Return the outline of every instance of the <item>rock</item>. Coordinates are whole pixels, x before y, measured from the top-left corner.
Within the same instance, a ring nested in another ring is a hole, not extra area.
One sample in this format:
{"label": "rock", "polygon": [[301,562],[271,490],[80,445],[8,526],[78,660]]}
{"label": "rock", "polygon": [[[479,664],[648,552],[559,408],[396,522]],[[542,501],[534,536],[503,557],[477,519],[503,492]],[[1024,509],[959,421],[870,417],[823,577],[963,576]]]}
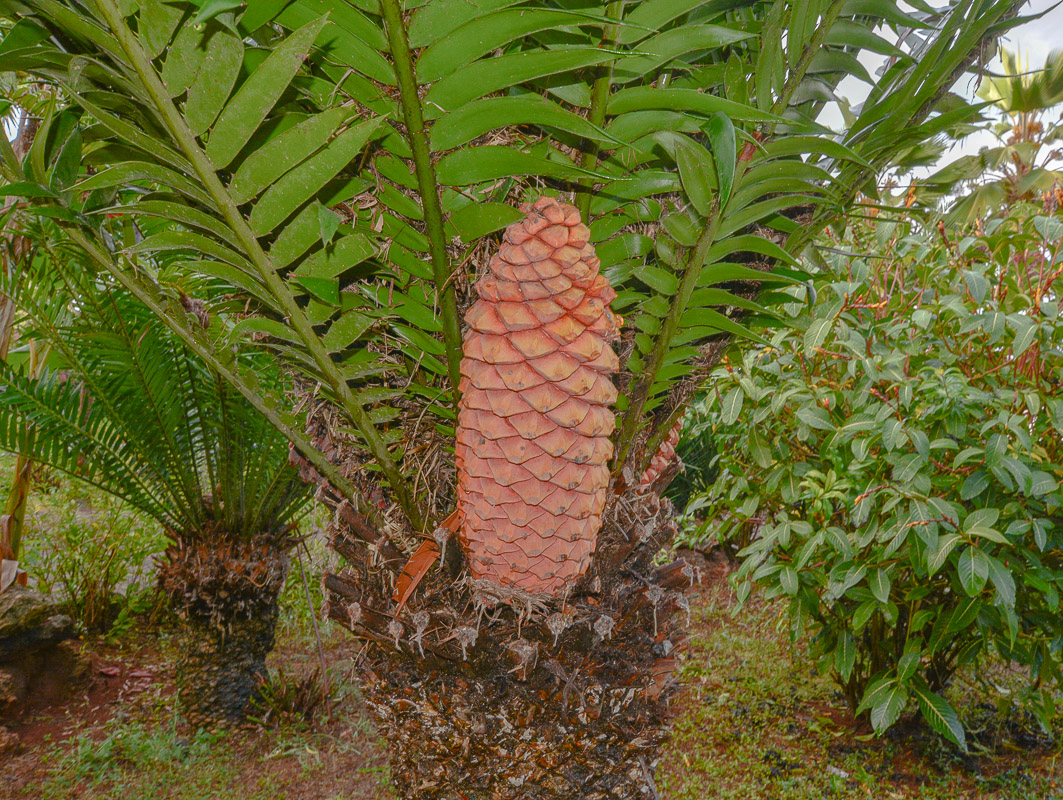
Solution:
{"label": "rock", "polygon": [[15,584],[0,594],[0,640],[41,624],[48,618],[59,613],[56,604],[47,596]]}
{"label": "rock", "polygon": [[0,757],[17,755],[22,751],[23,747],[21,740],[14,732],[0,725]]}
{"label": "rock", "polygon": [[[9,716],[19,711],[25,703],[45,704],[59,700],[86,675],[86,665],[75,643],[67,641],[75,637],[74,620],[60,612],[56,604],[47,596],[18,585],[12,585],[0,594],[0,716]],[[3,736],[0,730],[0,750],[4,747]]]}

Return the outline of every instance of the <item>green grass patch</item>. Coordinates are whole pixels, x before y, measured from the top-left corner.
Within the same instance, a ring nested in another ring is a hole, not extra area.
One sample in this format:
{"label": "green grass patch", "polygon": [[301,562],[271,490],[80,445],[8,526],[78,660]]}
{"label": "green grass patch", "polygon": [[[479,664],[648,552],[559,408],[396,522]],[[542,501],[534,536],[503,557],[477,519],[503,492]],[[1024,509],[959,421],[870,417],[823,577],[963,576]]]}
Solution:
{"label": "green grass patch", "polygon": [[962,673],[948,695],[961,713],[974,741],[967,756],[915,719],[907,719],[879,739],[864,721],[853,720],[840,693],[828,676],[816,675],[803,643],[791,644],[782,603],[766,603],[755,598],[735,617],[731,612],[734,597],[722,586],[695,607],[690,647],[681,674],[684,687],[677,704],[679,712],[672,741],[667,746],[656,778],[660,795],[671,800],[807,800],[811,798],[945,800],[1024,800],[1061,797],[1063,778],[1057,765],[1059,746],[1038,725],[1007,702],[1007,671],[1001,664],[990,667],[993,681],[977,682]]}

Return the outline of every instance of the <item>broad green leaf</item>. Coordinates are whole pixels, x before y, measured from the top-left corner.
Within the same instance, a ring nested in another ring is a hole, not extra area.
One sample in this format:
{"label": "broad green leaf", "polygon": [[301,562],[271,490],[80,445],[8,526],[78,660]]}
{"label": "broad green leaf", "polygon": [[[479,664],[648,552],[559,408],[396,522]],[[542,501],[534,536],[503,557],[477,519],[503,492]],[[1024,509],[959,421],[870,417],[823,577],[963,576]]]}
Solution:
{"label": "broad green leaf", "polygon": [[427,118],[433,119],[481,97],[534,79],[605,63],[615,58],[611,53],[595,48],[576,48],[564,50],[517,53],[505,55],[473,63],[432,84],[424,99]]}
{"label": "broad green leaf", "polygon": [[839,638],[835,651],[835,668],[839,675],[843,681],[848,681],[854,666],[857,653],[856,643],[854,637],[848,632],[844,632]]}
{"label": "broad green leaf", "polygon": [[377,247],[369,237],[360,233],[350,233],[342,236],[332,244],[316,252],[303,261],[295,271],[295,275],[321,279],[333,279],[357,265],[376,255]]}
{"label": "broad green leaf", "polygon": [[766,272],[742,265],[725,262],[709,263],[699,271],[698,286],[706,286],[736,280],[744,280],[768,283],[773,282],[778,282],[790,284],[801,284],[802,282],[791,276],[777,272]]}
{"label": "broad green leaf", "polygon": [[984,588],[989,575],[989,562],[987,556],[979,549],[973,546],[969,546],[960,554],[957,568],[959,580],[965,592],[970,596],[978,595]]}
{"label": "broad green leaf", "polygon": [[623,44],[630,44],[651,35],[655,31],[662,30],[667,23],[696,8],[703,7],[706,12],[716,7],[722,9],[725,5],[719,0],[659,0],[648,0],[636,5],[624,18],[630,25],[619,30],[618,41]]}
{"label": "broad green leaf", "polygon": [[869,577],[869,587],[872,593],[877,600],[882,603],[887,603],[889,600],[891,585],[891,580],[888,573],[885,569],[880,568],[872,571]]}
{"label": "broad green leaf", "polygon": [[203,45],[206,32],[202,26],[186,22],[179,30],[176,37],[166,53],[166,57],[160,76],[171,97],[177,97],[185,93],[191,85],[206,55],[206,50]]}
{"label": "broad green leaf", "polygon": [[1016,589],[1015,582],[1010,570],[999,560],[991,556],[987,556],[989,578],[996,590],[999,602],[1008,607],[1014,607],[1016,596]]}
{"label": "broad green leaf", "polygon": [[798,574],[791,566],[784,566],[779,573],[779,577],[780,585],[785,593],[792,596],[797,594],[800,587],[800,582]]}
{"label": "broad green leaf", "polygon": [[963,542],[963,537],[955,533],[950,533],[939,537],[937,549],[932,553],[927,554],[928,573],[932,576],[943,567],[952,551]]}
{"label": "broad green leaf", "polygon": [[826,39],[826,45],[842,45],[863,50],[869,50],[893,58],[904,59],[909,58],[906,54],[885,39],[858,23],[845,20],[838,20],[831,28]]}
{"label": "broad green leaf", "polygon": [[49,188],[33,182],[15,182],[4,185],[0,185],[0,197],[12,197],[53,198],[57,196],[55,192]]}
{"label": "broad green leaf", "polygon": [[239,38],[226,30],[215,31],[209,41],[206,54],[190,87],[184,109],[186,119],[192,132],[198,136],[207,131],[214,122],[234,87],[243,61],[243,44]]}
{"label": "broad green leaf", "polygon": [[381,118],[375,118],[354,126],[333,140],[317,153],[300,164],[270,186],[255,205],[249,218],[252,229],[259,237],[268,234],[307,201],[313,197],[331,180],[353,160],[384,123]]}
{"label": "broad green leaf", "polygon": [[160,55],[169,43],[183,15],[182,8],[167,3],[162,0],[141,0],[140,6],[138,30],[141,42],[150,56],[154,58]]}
{"label": "broad green leaf", "polygon": [[1000,516],[1000,510],[996,508],[987,508],[985,509],[977,509],[970,512],[965,519],[963,524],[964,530],[979,527],[990,527],[995,526]]}
{"label": "broad green leaf", "polygon": [[433,126],[430,133],[432,147],[436,150],[449,150],[460,146],[490,131],[509,126],[533,124],[543,128],[553,128],[593,140],[610,140],[610,135],[578,115],[547,99],[526,96],[518,97],[494,97],[475,101],[441,117]]}
{"label": "broad green leaf", "polygon": [[538,175],[571,180],[592,174],[575,166],[545,159],[509,147],[497,145],[472,147],[456,150],[443,157],[437,165],[436,174],[440,184],[450,186],[461,186],[489,181],[504,177],[527,175]]}
{"label": "broad green leaf", "polygon": [[872,165],[857,153],[845,145],[827,138],[819,136],[798,135],[780,138],[761,144],[767,158],[779,158],[797,155],[815,154],[825,156],[840,162],[850,161],[870,169]]}
{"label": "broad green leaf", "polygon": [[656,109],[682,111],[708,116],[721,111],[733,120],[761,122],[785,122],[780,118],[760,111],[755,108],[691,89],[658,89],[650,87],[633,87],[618,92],[611,97],[608,106],[608,112],[612,117],[626,112]]}
{"label": "broad green leaf", "polygon": [[678,282],[675,276],[666,270],[649,264],[643,264],[634,268],[633,275],[656,291],[669,298],[678,291]]}
{"label": "broad green leaf", "polygon": [[250,265],[242,255],[206,236],[193,232],[170,229],[149,236],[127,248],[127,252],[136,253],[150,253],[172,251],[183,251],[216,259],[245,270],[250,270]]}
{"label": "broad green leaf", "polygon": [[835,427],[828,412],[820,406],[815,404],[801,406],[795,413],[797,417],[808,426],[813,429],[829,431],[834,431]]}
{"label": "broad green leaf", "polygon": [[311,205],[301,210],[292,221],[288,223],[280,233],[270,250],[269,255],[274,268],[279,270],[290,265],[312,247],[319,238],[320,230],[318,215],[316,208]]}
{"label": "broad green leaf", "polygon": [[248,33],[254,33],[263,25],[276,17],[291,0],[257,0],[248,3],[246,9],[239,19],[240,27]]}
{"label": "broad green leaf", "polygon": [[471,203],[452,213],[448,220],[464,243],[470,243],[484,236],[499,230],[523,218],[523,214],[517,209],[508,204],[490,202],[486,203]]}
{"label": "broad green leaf", "polygon": [[793,256],[776,243],[760,236],[751,234],[730,237],[714,244],[707,255],[706,262],[710,263],[721,259],[736,252],[745,251],[752,251],[789,264],[801,269],[800,264],[794,260]]}
{"label": "broad green leaf", "polygon": [[344,313],[330,326],[328,331],[322,339],[322,343],[327,351],[331,353],[342,352],[363,336],[376,321],[373,317],[354,311],[349,311]]}
{"label": "broad green leaf", "polygon": [[748,440],[750,453],[755,461],[761,468],[766,469],[770,467],[774,462],[771,448],[764,438],[764,437],[756,425],[750,426]]}
{"label": "broad green leaf", "polygon": [[[343,81],[345,88],[349,87],[351,96],[361,100],[379,96],[378,92],[372,91],[367,95],[362,92],[367,88],[362,82],[368,80],[384,86],[395,85],[395,71],[380,51],[388,48],[382,25],[372,23],[358,10],[345,3],[338,3],[333,0],[301,0],[288,4],[275,20],[289,30],[294,30],[311,23],[327,13],[329,21],[316,40],[316,47],[328,58],[353,71]],[[331,86],[318,105],[331,104]]]}
{"label": "broad green leaf", "polygon": [[955,711],[943,697],[931,691],[923,679],[918,679],[913,682],[913,689],[921,712],[924,718],[933,730],[946,737],[966,753],[967,749],[964,730]]}
{"label": "broad green leaf", "polygon": [[961,488],[960,497],[964,500],[970,500],[977,497],[988,487],[989,483],[988,475],[984,469],[979,469],[969,475],[965,480]]}
{"label": "broad green leaf", "polygon": [[416,65],[418,80],[427,83],[439,80],[485,55],[518,38],[549,29],[559,29],[595,21],[600,17],[553,9],[522,8],[504,10],[479,17],[467,23],[422,51]]}
{"label": "broad green leaf", "polygon": [[893,479],[900,484],[905,484],[913,480],[925,463],[922,457],[915,453],[911,453],[903,456],[897,461],[893,471]]}
{"label": "broad green leaf", "polygon": [[1039,330],[1039,326],[1033,319],[1024,316],[1018,324],[1017,329],[1012,345],[1012,356],[1017,357],[1029,349],[1037,337]]}
{"label": "broad green leaf", "polygon": [[1038,470],[1033,472],[1031,485],[1029,489],[1029,494],[1034,497],[1041,497],[1056,491],[1060,486],[1050,473]]}
{"label": "broad green leaf", "polygon": [[202,5],[199,11],[193,19],[194,24],[199,24],[211,19],[225,12],[238,8],[244,4],[243,0],[205,0]]}
{"label": "broad green leaf", "polygon": [[0,56],[19,50],[32,47],[48,39],[50,35],[49,31],[31,19],[23,18],[17,21],[6,33],[0,43]]}
{"label": "broad green leaf", "polygon": [[702,146],[690,140],[677,138],[675,155],[683,188],[690,202],[701,216],[708,216],[712,211],[716,195],[708,179],[709,172],[712,168],[711,157]]}
{"label": "broad green leaf", "polygon": [[812,321],[805,333],[804,338],[804,349],[806,356],[812,356],[823,344],[829,334],[834,322],[834,318],[820,318]]}
{"label": "broad green leaf", "polygon": [[713,161],[717,172],[721,206],[725,206],[729,199],[734,179],[736,163],[736,142],[734,126],[729,117],[722,113],[718,112],[713,114],[706,126],[706,132],[712,147]]}
{"label": "broad green leaf", "polygon": [[721,403],[721,419],[724,423],[729,425],[735,423],[741,413],[744,397],[744,391],[739,387],[735,387],[726,394]]}
{"label": "broad green leaf", "polygon": [[755,34],[717,25],[682,25],[668,30],[642,42],[638,47],[639,54],[619,59],[614,67],[614,80],[618,83],[625,83],[638,79],[664,65],[691,51],[712,49],[751,38]]}
{"label": "broad green leaf", "polygon": [[248,317],[235,324],[228,335],[234,341],[252,334],[264,334],[295,344],[299,342],[298,337],[289,326],[282,322],[262,317]]}
{"label": "broad green leaf", "polygon": [[866,690],[858,711],[860,713],[867,710],[871,710],[871,723],[875,732],[881,734],[896,722],[907,703],[908,695],[907,690],[896,676],[889,676],[871,683]]}
{"label": "broad green leaf", "polygon": [[515,5],[522,0],[433,0],[414,12],[408,32],[411,47],[422,47],[445,37],[467,22],[500,9]]}
{"label": "broad green leaf", "polygon": [[296,281],[315,297],[324,302],[334,306],[338,306],[340,302],[339,293],[339,281],[336,279],[312,277],[308,276],[297,276]]}
{"label": "broad green leaf", "polygon": [[282,95],[298,71],[326,22],[328,17],[321,17],[294,32],[278,45],[241,86],[224,108],[213,130],[206,149],[207,154],[217,170],[228,166],[243,148]]}
{"label": "broad green leaf", "polygon": [[318,204],[317,208],[321,242],[327,247],[333,240],[341,222],[341,219],[339,215],[326,206]]}
{"label": "broad green leaf", "polygon": [[75,187],[78,191],[87,192],[102,188],[108,188],[116,186],[125,187],[137,182],[142,182],[167,186],[205,205],[210,205],[211,201],[201,187],[181,174],[164,166],[142,161],[131,161],[113,165],[79,182]]}
{"label": "broad green leaf", "polygon": [[240,249],[240,241],[230,228],[215,216],[211,214],[182,203],[160,200],[144,200],[125,206],[116,206],[108,211],[115,213],[140,215],[172,220],[190,228],[195,228],[211,234],[227,243],[235,250]]}
{"label": "broad green leaf", "polygon": [[347,107],[337,107],[321,113],[307,119],[267,142],[246,158],[237,170],[229,186],[229,192],[235,202],[241,204],[253,198],[292,168],[316,152],[327,143],[351,116],[352,110]]}

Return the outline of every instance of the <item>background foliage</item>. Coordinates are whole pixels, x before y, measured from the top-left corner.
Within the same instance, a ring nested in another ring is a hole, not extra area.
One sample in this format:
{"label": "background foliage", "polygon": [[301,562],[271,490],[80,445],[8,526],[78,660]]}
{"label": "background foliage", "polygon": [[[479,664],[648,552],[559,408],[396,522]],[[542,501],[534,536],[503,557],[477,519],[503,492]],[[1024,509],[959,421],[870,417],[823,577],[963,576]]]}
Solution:
{"label": "background foliage", "polygon": [[[957,668],[991,652],[1029,668],[1027,703],[1047,722],[1055,713],[1053,694],[1063,659],[1059,606],[1063,567],[1060,561],[1063,400],[1058,390],[1063,340],[1058,297],[1063,220],[1021,205],[987,225],[983,234],[954,240],[938,233],[914,233],[908,221],[853,222],[821,267],[811,313],[797,330],[782,330],[762,349],[745,352],[716,371],[710,413],[721,469],[702,509],[722,538],[743,544],[737,580],[740,600],[756,585],[789,597],[793,633],[811,629],[819,667],[834,674],[855,709],[869,712],[876,731],[890,727],[913,699],[933,727],[963,746],[965,738],[955,712],[939,694]],[[804,315],[805,290],[797,290],[789,313]]]}

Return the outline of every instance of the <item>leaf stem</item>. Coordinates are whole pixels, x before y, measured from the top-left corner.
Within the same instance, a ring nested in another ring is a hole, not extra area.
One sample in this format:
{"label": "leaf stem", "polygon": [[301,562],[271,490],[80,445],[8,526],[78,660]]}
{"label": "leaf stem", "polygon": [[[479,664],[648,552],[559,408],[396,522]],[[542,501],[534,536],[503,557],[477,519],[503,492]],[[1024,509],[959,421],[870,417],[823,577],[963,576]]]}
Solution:
{"label": "leaf stem", "polygon": [[[592,86],[590,107],[587,120],[598,129],[603,128],[612,85],[614,61],[611,60],[598,68],[598,73]],[[607,50],[615,49],[619,34],[619,23],[623,15],[625,0],[614,0],[606,7],[605,16],[618,22],[604,27],[601,48]],[[588,223],[593,193],[594,178],[589,176],[579,181],[583,190],[577,199],[577,208],[584,223]],[[584,170],[593,171],[597,165],[600,143],[596,140],[586,140],[586,148],[583,152],[580,165]]]}
{"label": "leaf stem", "polygon": [[[627,463],[642,420],[642,413],[659,371],[669,351],[680,320],[684,314],[699,278],[707,256],[715,242],[724,212],[717,195],[701,233],[684,266],[679,288],[672,300],[668,315],[664,318],[646,364],[629,397],[629,402],[618,439],[614,473],[619,475]],[[804,46],[798,59],[772,108],[772,113],[777,117],[785,109],[847,0],[834,0],[822,15],[822,20]],[[740,161],[736,170],[730,196],[735,195],[750,165],[748,161]],[[768,138],[774,130],[776,123],[767,123],[763,138]]]}
{"label": "leaf stem", "polygon": [[439,302],[448,370],[455,406],[459,400],[460,364],[462,356],[462,341],[459,317],[450,263],[446,248],[446,236],[437,180],[432,160],[416,74],[399,0],[379,0],[399,88],[404,120],[410,142],[429,244],[435,286]]}

